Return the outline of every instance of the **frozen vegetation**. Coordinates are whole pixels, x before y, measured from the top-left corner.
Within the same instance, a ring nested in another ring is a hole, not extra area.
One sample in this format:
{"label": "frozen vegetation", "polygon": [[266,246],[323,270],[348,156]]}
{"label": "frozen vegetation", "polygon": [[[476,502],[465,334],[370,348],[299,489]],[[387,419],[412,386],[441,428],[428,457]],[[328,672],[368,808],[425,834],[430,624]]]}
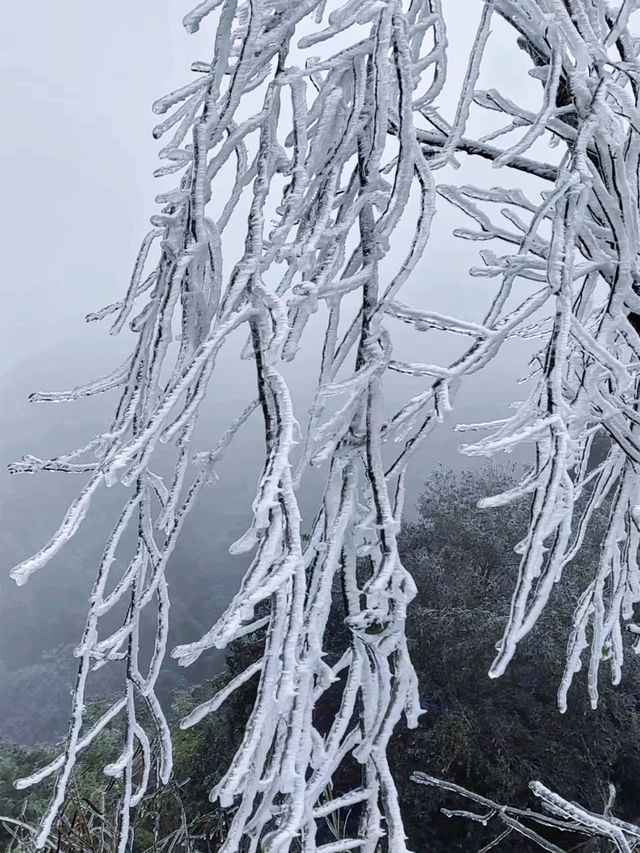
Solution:
{"label": "frozen vegetation", "polygon": [[[49,542],[11,571],[20,586],[64,548],[90,514],[95,493],[107,486],[122,495],[122,513],[106,541],[75,653],[78,665],[69,729],[61,754],[16,784],[23,789],[55,776],[53,795],[34,838],[36,848],[47,846],[77,762],[106,729],[122,722],[122,744],[103,771],[121,785],[116,851],[130,850],[130,818],[152,784],[171,783],[174,745],[155,686],[167,651],[170,604],[165,573],[186,517],[249,418],[263,419],[265,456],[247,531],[231,548],[253,559],[229,607],[204,635],[170,651],[182,667],[243,637],[262,637],[260,656],[182,718],[181,729],[197,726],[247,683],[255,683],[254,702],[241,741],[210,798],[233,811],[220,851],[406,852],[401,806],[386,747],[398,723],[417,727],[422,709],[404,627],[417,586],[398,555],[406,472],[415,452],[444,419],[455,421],[456,394],[469,376],[481,370],[515,337],[538,343],[524,395],[507,416],[488,423],[459,425],[466,455],[492,456],[528,444],[532,461],[518,483],[480,500],[483,508],[526,502],[529,528],[515,548],[519,561],[511,606],[488,675],[501,677],[577,560],[596,516],[606,508],[601,547],[576,598],[556,703],[565,712],[575,673],[586,666],[588,701],[596,709],[603,677],[620,683],[626,650],[640,651],[634,608],[640,600],[637,554],[640,533],[638,372],[640,351],[639,184],[640,180],[639,41],[632,33],[635,0],[614,4],[589,0],[472,0],[482,11],[456,104],[441,103],[449,56],[458,48],[445,36],[452,0],[246,0],[203,0],[183,21],[188,32],[211,27],[214,58],[193,63],[190,82],[155,102],[156,138],[166,138],[157,175],[176,175],[175,188],[162,194],[123,298],[86,319],[110,321],[113,335],[127,325],[138,335],[132,355],[111,374],[69,391],[35,393],[36,402],[62,402],[119,388],[120,398],[111,423],[82,447],[46,460],[26,455],[13,471],[76,473],[84,483]],[[495,279],[495,295],[487,313],[473,322],[405,304],[401,293],[426,249],[433,216],[441,205],[456,205],[470,221],[456,236],[486,244],[470,274]],[[214,446],[202,446],[196,427],[222,348],[239,335],[255,368],[254,393]],[[540,85],[534,110],[478,85],[497,19],[511,27]],[[536,782],[534,792],[549,812],[629,852],[640,844],[637,827],[578,808]],[[311,411],[296,412],[284,365],[296,357],[309,326],[326,328]],[[491,160],[499,180],[525,174],[527,190],[439,183],[437,174],[463,155]],[[121,693],[97,720],[84,718],[92,672],[119,662],[123,678]],[[297,492],[311,465],[326,477],[313,524],[303,527]],[[414,377],[417,391],[389,416],[382,399],[390,371]],[[327,844],[317,839],[327,817],[355,809],[360,817],[354,832]],[[337,595],[344,609],[345,643],[335,663],[327,664],[328,622]],[[405,324],[426,334],[415,362],[396,359],[393,347]],[[327,802],[325,793],[346,760],[361,766],[359,782]],[[460,337],[466,344],[450,363],[431,342],[434,331]],[[468,133],[471,110],[489,111],[500,121],[480,139]],[[150,619],[156,621],[155,649],[148,660],[140,653],[139,632]],[[317,712],[326,693],[341,692],[330,725],[320,725]],[[163,445],[172,448],[175,464],[171,477],[162,476],[156,463]],[[117,628],[104,629],[122,601],[126,616]],[[513,831],[509,809],[484,802]],[[241,256],[233,256],[242,227]]]}

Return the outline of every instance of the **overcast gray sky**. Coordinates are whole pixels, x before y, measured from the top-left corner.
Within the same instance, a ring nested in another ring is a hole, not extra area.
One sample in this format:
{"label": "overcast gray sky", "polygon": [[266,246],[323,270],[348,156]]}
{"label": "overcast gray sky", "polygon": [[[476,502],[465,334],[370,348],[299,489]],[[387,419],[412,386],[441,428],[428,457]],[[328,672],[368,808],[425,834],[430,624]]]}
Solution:
{"label": "overcast gray sky", "polygon": [[[211,30],[205,27],[200,34],[187,35],[180,22],[192,4],[189,0],[115,0],[107,3],[39,0],[26,3],[2,3],[2,221],[2,365],[5,370],[53,346],[69,348],[71,341],[103,347],[113,345],[101,328],[83,326],[83,315],[118,297],[126,285],[138,244],[145,231],[159,183],[152,178],[158,144],[151,138],[153,100],[190,78],[189,63],[211,56]],[[452,110],[464,67],[465,53],[481,4],[470,0],[448,0],[446,5],[452,45],[449,90]],[[512,70],[513,48],[502,42],[497,31],[488,65]],[[460,285],[459,267],[450,257],[449,279]],[[449,236],[441,251],[461,243]],[[464,304],[461,291],[447,301]],[[527,85],[526,71],[518,85]]]}
{"label": "overcast gray sky", "polygon": [[[26,405],[26,395],[35,388],[63,388],[84,381],[115,364],[132,345],[131,333],[111,339],[105,325],[85,324],[83,315],[119,298],[126,287],[137,249],[155,207],[153,200],[161,188],[152,177],[158,145],[150,135],[155,121],[150,106],[159,96],[189,80],[192,60],[211,58],[212,29],[206,26],[198,35],[186,35],[180,21],[192,4],[186,0],[112,0],[108,3],[38,0],[27,3],[2,3],[2,67],[1,247],[2,251],[0,357],[5,390],[3,424],[5,455],[37,451],[27,441],[35,434],[42,452],[55,453],[60,448],[60,430],[86,422],[88,432],[105,410],[81,403],[71,408]],[[451,235],[452,228],[466,224],[455,211],[441,203],[428,250],[401,298],[406,302],[475,320],[491,298],[495,281],[470,277],[466,270],[477,262],[478,244],[462,242]],[[458,400],[457,420],[477,420],[503,415],[508,400],[522,396],[514,381],[526,370],[525,350],[512,348],[470,384]],[[539,98],[539,83],[527,77],[527,61],[496,20],[482,83],[508,89],[515,82],[519,101]],[[470,0],[447,0],[445,4],[451,45],[449,79],[445,97],[452,118],[481,3]],[[216,431],[241,403],[240,385],[252,382],[250,366],[239,369],[230,354],[222,374],[212,392],[222,417]],[[458,437],[445,427],[416,462],[415,489],[425,469],[440,459],[458,464]],[[438,173],[438,180],[490,186],[503,179],[486,164],[466,160],[459,172]],[[432,361],[446,358],[446,352],[424,355],[419,337],[403,336],[397,345],[402,357]],[[305,387],[316,374],[316,359],[303,354],[292,374]],[[400,399],[401,387],[389,386],[390,400]],[[516,176],[506,176],[513,185],[522,183]]]}
{"label": "overcast gray sky", "polygon": [[152,179],[156,144],[150,136],[154,120],[150,107],[153,100],[188,77],[190,60],[197,58],[197,38],[187,36],[179,23],[187,5],[183,0],[112,0],[108,3],[36,0],[32,3],[2,3],[2,256],[2,361],[5,369],[53,346],[68,347],[71,339],[106,347],[104,330],[83,324],[84,314],[115,299],[125,286],[139,242],[143,236],[157,190]]}

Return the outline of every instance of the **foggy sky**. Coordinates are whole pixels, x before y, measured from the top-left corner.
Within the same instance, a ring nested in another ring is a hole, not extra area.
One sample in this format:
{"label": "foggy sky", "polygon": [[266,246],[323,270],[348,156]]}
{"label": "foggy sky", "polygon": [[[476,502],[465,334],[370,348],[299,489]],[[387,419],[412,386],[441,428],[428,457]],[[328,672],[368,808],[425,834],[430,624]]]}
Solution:
{"label": "foggy sky", "polygon": [[[180,21],[191,5],[185,0],[112,0],[108,3],[39,0],[26,4],[13,1],[2,4],[2,67],[1,247],[2,257],[0,343],[2,410],[0,437],[0,486],[3,522],[13,533],[10,554],[3,554],[2,573],[47,541],[79,487],[77,479],[54,474],[8,479],[6,463],[26,453],[50,456],[84,442],[106,425],[114,397],[54,406],[27,404],[31,390],[63,389],[96,377],[121,361],[134,344],[132,332],[110,338],[107,325],[84,324],[84,315],[122,297],[157,194],[173,184],[152,179],[158,145],[150,135],[156,120],[150,109],[153,100],[191,79],[190,62],[211,58],[212,27],[206,25],[198,35],[186,35]],[[401,296],[403,302],[477,321],[489,303],[497,282],[468,276],[468,267],[478,264],[478,245],[453,238],[452,230],[470,223],[440,199],[429,248]],[[407,507],[411,509],[427,471],[440,461],[457,466],[470,464],[456,449],[461,438],[451,430],[454,422],[488,420],[508,415],[508,403],[526,393],[515,381],[526,372],[531,346],[514,343],[480,375],[470,380],[460,395],[451,422],[438,430],[415,459],[408,482]],[[221,487],[204,507],[215,525],[223,522],[230,543],[245,530],[262,456],[259,422],[247,427],[240,448],[221,469]],[[255,395],[252,363],[238,361],[238,346],[233,344],[220,361],[207,402],[201,432],[204,447],[213,445],[228,423]],[[528,61],[496,19],[480,85],[495,86],[524,104],[540,100],[540,84],[527,76]],[[451,50],[445,113],[452,119],[481,3],[470,0],[446,0]],[[323,318],[307,331],[307,342],[294,364],[287,367],[302,423],[318,367],[317,355]],[[489,164],[460,157],[461,169],[437,172],[438,182],[518,185],[537,193],[537,181],[504,170],[498,175]],[[423,337],[405,331],[396,339],[396,358],[446,363],[461,344]],[[390,410],[421,389],[420,380],[389,377],[386,399]],[[473,120],[470,132],[485,132],[496,125],[491,116]],[[301,494],[303,515],[313,513],[315,492],[311,488]],[[392,244],[404,256],[405,247]]]}
{"label": "foggy sky", "polygon": [[[211,27],[189,37],[181,27],[181,18],[190,7],[188,0],[116,0],[103,4],[67,0],[63,5],[38,0],[27,5],[9,1],[2,8],[2,182],[1,223],[3,268],[0,352],[2,374],[11,373],[16,399],[6,401],[5,422],[34,387],[63,387],[86,379],[112,365],[131,348],[133,337],[128,331],[119,339],[110,338],[105,327],[84,323],[83,315],[119,298],[126,287],[135,255],[162,184],[152,178],[158,144],[151,138],[153,100],[191,78],[190,62],[211,56]],[[464,223],[458,214],[440,202],[431,243],[415,275],[403,291],[402,301],[475,320],[487,303],[495,283],[468,277],[467,268],[477,262],[477,245],[464,243],[451,236],[451,229]],[[452,117],[480,5],[472,0],[450,0],[445,4],[451,46],[449,76],[445,99]],[[526,76],[527,61],[495,21],[492,44],[484,63],[490,86],[517,79],[519,101],[539,97],[539,84]],[[516,375],[512,358],[489,369],[485,379],[497,406],[510,397]],[[491,184],[496,178],[489,165],[464,159],[461,171],[438,172],[437,180]],[[41,405],[23,417],[44,420],[51,417]]]}

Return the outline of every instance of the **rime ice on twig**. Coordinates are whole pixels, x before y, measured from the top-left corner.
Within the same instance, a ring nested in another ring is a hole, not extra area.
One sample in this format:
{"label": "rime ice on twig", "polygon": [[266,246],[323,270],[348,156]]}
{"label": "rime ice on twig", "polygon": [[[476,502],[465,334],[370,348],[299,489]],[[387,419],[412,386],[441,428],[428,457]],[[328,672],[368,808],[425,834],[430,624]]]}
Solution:
{"label": "rime ice on twig", "polygon": [[419,772],[412,774],[412,780],[420,784],[436,787],[463,797],[481,806],[483,810],[481,814],[464,810],[455,810],[444,808],[440,811],[448,817],[461,817],[476,821],[487,827],[492,821],[506,825],[505,829],[482,850],[494,849],[509,834],[516,833],[532,841],[541,848],[554,853],[564,853],[563,849],[552,843],[544,833],[544,828],[579,836],[605,840],[612,845],[610,849],[623,853],[632,853],[640,848],[640,827],[614,817],[612,813],[616,792],[614,786],[610,785],[608,802],[602,815],[592,812],[575,803],[567,801],[538,781],[530,782],[530,788],[534,795],[539,798],[544,811],[539,813],[529,809],[521,809],[499,804],[488,798],[450,782]]}

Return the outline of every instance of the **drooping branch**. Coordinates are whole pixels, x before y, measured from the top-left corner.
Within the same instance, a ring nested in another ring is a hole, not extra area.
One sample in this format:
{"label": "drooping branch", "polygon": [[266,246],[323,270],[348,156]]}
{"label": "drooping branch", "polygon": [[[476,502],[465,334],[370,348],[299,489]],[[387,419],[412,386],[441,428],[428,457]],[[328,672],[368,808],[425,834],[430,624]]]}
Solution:
{"label": "drooping branch", "polygon": [[[254,554],[238,592],[218,621],[202,637],[172,650],[182,666],[249,633],[261,632],[262,658],[181,723],[192,726],[251,678],[257,681],[255,704],[238,752],[212,794],[224,806],[237,806],[223,849],[286,851],[299,842],[308,853],[325,848],[317,838],[322,793],[346,761],[361,765],[361,781],[339,801],[358,808],[359,829],[341,848],[374,852],[383,836],[392,853],[406,851],[398,799],[385,751],[400,716],[415,726],[421,711],[403,626],[415,588],[398,557],[406,465],[432,430],[451,412],[463,380],[486,366],[515,337],[542,339],[529,396],[511,417],[485,425],[492,435],[465,448],[468,454],[493,454],[528,442],[535,446],[535,462],[519,487],[484,504],[531,499],[531,526],[519,548],[522,561],[509,621],[491,675],[502,673],[579,549],[595,509],[606,502],[611,516],[599,565],[576,608],[559,702],[562,706],[584,650],[590,645],[589,692],[595,704],[600,661],[609,657],[614,680],[621,678],[624,624],[630,628],[640,589],[637,555],[639,534],[638,353],[638,167],[640,155],[637,48],[622,12],[612,20],[592,3],[494,0],[485,3],[452,124],[439,114],[446,69],[446,30],[440,0],[344,0],[327,9],[321,0],[206,0],[184,19],[189,32],[216,18],[214,60],[193,65],[195,79],[156,102],[156,139],[171,133],[157,175],[181,174],[174,188],[158,197],[162,207],[142,245],[125,298],[87,318],[114,317],[114,334],[128,323],[138,340],[129,360],[112,374],[67,392],[38,394],[35,401],[65,401],[119,388],[121,395],[111,426],[81,449],[46,460],[26,456],[13,470],[85,473],[90,477],[48,544],[12,571],[18,584],[46,565],[79,531],[97,491],[107,484],[122,493],[123,511],[107,541],[89,603],[67,741],[60,757],[19,785],[23,788],[57,773],[54,798],[34,841],[45,846],[77,759],[109,723],[124,717],[123,751],[105,769],[122,784],[119,852],[128,845],[130,815],[150,782],[151,737],[158,737],[160,782],[171,776],[171,738],[155,687],[166,651],[169,604],[165,573],[186,517],[245,423],[258,409],[263,419],[265,456],[247,531],[230,550]],[[405,306],[398,295],[423,256],[438,198],[457,206],[478,228],[455,232],[466,239],[503,242],[510,254],[481,253],[484,265],[471,273],[501,280],[491,307],[477,324]],[[539,111],[523,109],[497,92],[476,89],[493,13],[501,15],[521,34],[543,88]],[[245,407],[213,448],[193,447],[197,425],[221,349],[240,337],[257,381]],[[434,171],[447,165],[460,150],[545,180],[542,202],[514,190],[435,185]],[[282,363],[295,358],[307,327],[326,320],[317,388],[303,440]],[[451,364],[439,364],[437,348],[409,363],[392,357],[395,322],[466,336],[470,345]],[[123,694],[92,728],[85,724],[85,695],[91,671],[124,660]],[[467,126],[477,107],[506,115],[520,139],[505,149],[469,137]],[[349,641],[338,662],[325,662],[325,636],[335,578],[344,592]],[[303,539],[297,492],[309,465],[324,466],[327,481],[308,540]],[[383,417],[382,398],[388,369],[413,376],[425,385],[389,420]],[[156,620],[155,649],[143,672],[137,643],[142,619]],[[342,694],[329,730],[322,729],[316,711],[331,685]],[[564,146],[558,166],[536,160],[530,148],[553,137]],[[602,434],[611,438],[605,462],[592,464],[592,444]],[[107,633],[105,617],[128,601],[121,628]],[[156,471],[171,451],[175,470],[167,485]],[[500,203],[507,223],[496,224],[485,208]],[[132,758],[139,745],[145,764],[136,776]],[[232,265],[239,232],[245,234],[242,256]],[[146,706],[154,729],[144,730],[140,706]],[[394,240],[405,251],[400,263],[391,248]]]}

